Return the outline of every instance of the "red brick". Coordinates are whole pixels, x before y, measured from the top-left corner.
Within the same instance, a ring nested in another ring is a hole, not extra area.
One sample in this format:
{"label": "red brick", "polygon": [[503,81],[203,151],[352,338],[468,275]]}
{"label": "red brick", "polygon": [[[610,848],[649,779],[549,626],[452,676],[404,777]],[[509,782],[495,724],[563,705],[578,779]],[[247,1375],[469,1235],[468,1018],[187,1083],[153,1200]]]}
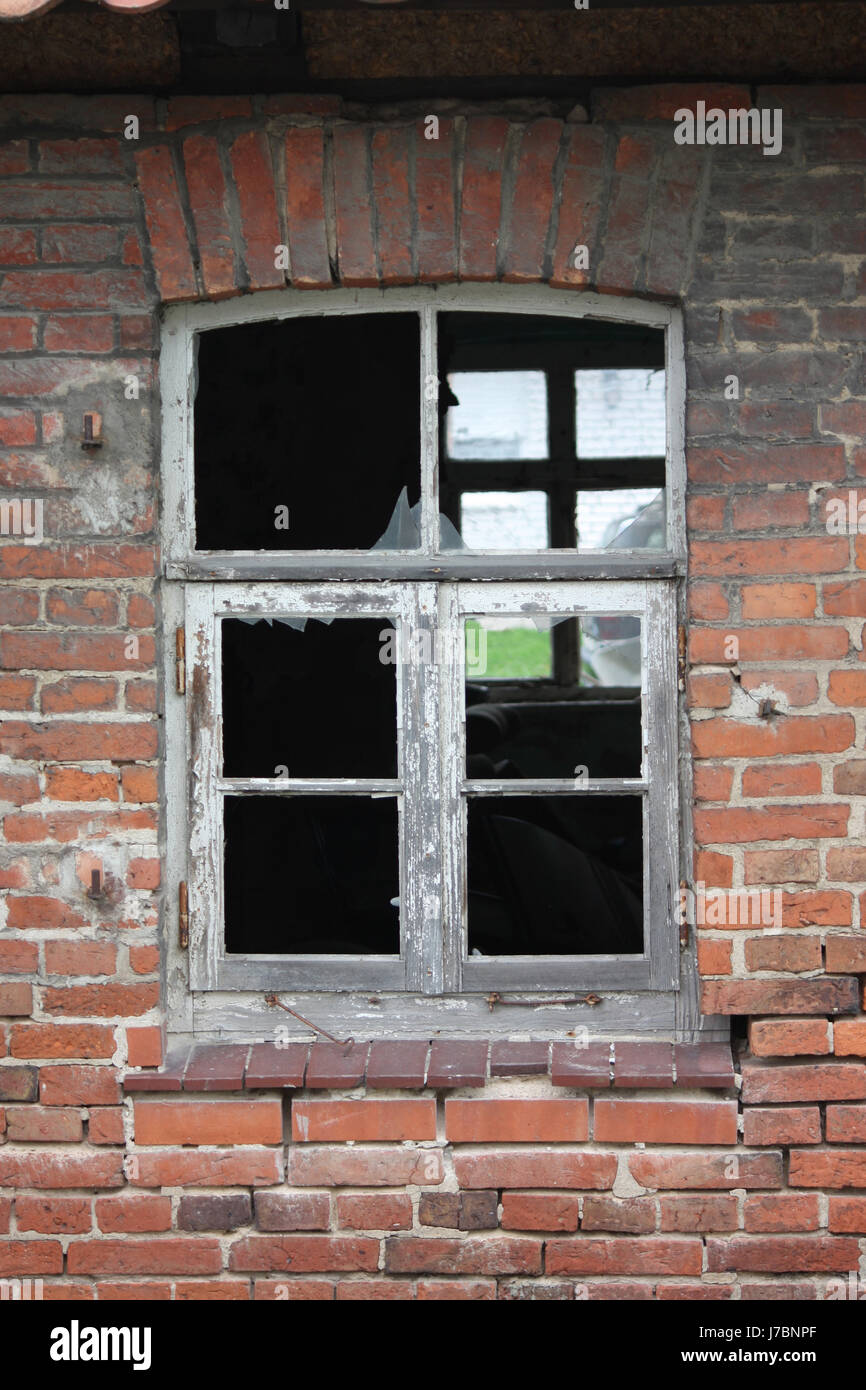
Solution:
{"label": "red brick", "polygon": [[128,1062],[130,1066],[139,1067],[160,1066],[163,1058],[162,1033],[158,1026],[131,1028],[126,1030]]}
{"label": "red brick", "polygon": [[413,283],[412,247],[413,241],[409,189],[409,132],[405,126],[376,128],[372,134],[371,147],[373,200],[376,210],[377,244],[381,284],[404,285]]}
{"label": "red brick", "polygon": [[46,263],[57,262],[81,263],[85,262],[108,261],[116,259],[119,233],[116,226],[87,223],[76,224],[72,223],[45,227],[42,232],[42,261]]}
{"label": "red brick", "polygon": [[191,1150],[176,1150],[160,1153],[141,1153],[134,1156],[135,1168],[129,1176],[133,1186],[151,1187],[206,1187],[269,1186],[283,1180],[281,1156],[277,1150],[254,1148],[232,1150],[227,1148],[213,1152],[199,1152]]}
{"label": "red brick", "polygon": [[46,772],[46,794],[49,799],[62,802],[118,800],[117,779],[116,773],[89,773],[76,768],[49,768]]}
{"label": "red brick", "polygon": [[172,1204],[170,1197],[152,1196],[136,1196],[98,1199],[95,1204],[96,1224],[103,1233],[140,1233],[169,1231],[171,1227]]}
{"label": "red brick", "polygon": [[368,1279],[339,1281],[336,1285],[336,1301],[414,1301],[414,1285],[409,1281]]}
{"label": "red brick", "polygon": [[866,1056],[866,1020],[861,1019],[838,1020],[834,1026],[834,1050],[837,1056]]}
{"label": "red brick", "polygon": [[825,1137],[828,1143],[866,1143],[866,1105],[827,1105],[826,1112]]}
{"label": "red brick", "polygon": [[77,763],[87,761],[128,761],[147,760],[157,756],[157,729],[149,723],[77,723],[70,721],[34,724],[6,720],[0,728],[0,752],[17,759]]}
{"label": "red brick", "polygon": [[118,1103],[120,1095],[116,1072],[110,1067],[86,1065],[62,1065],[41,1067],[39,1079],[41,1103],[45,1105],[113,1105]]}
{"label": "red brick", "polygon": [[614,1153],[589,1152],[585,1153],[511,1149],[474,1154],[454,1153],[454,1164],[458,1185],[465,1189],[540,1188],[607,1189],[612,1187],[616,1175],[617,1159]]}
{"label": "red brick", "polygon": [[748,797],[801,796],[820,795],[822,787],[821,768],[816,762],[807,764],[771,765],[745,768],[743,775],[743,795]]}
{"label": "red brick", "polygon": [[747,1237],[710,1238],[707,1242],[708,1271],[713,1272],[735,1271],[750,1272],[782,1272],[793,1271],[814,1272],[856,1269],[859,1256],[858,1241],[827,1236],[762,1238]]}
{"label": "red brick", "polygon": [[656,1224],[656,1205],[653,1199],[634,1198],[622,1199],[606,1196],[600,1197],[588,1196],[584,1198],[581,1229],[585,1231],[610,1231],[622,1233],[654,1232]]}
{"label": "red brick", "polygon": [[435,1100],[430,1098],[404,1101],[374,1100],[344,1101],[295,1101],[292,1106],[292,1129],[295,1142],[309,1142],[428,1140],[436,1138]]}
{"label": "red brick", "polygon": [[220,299],[237,292],[231,230],[227,208],[227,191],[216,138],[211,134],[191,136],[182,143],[186,178],[205,290],[210,299]]}
{"label": "red brick", "polygon": [[137,857],[130,860],[127,868],[126,883],[128,887],[142,891],[154,891],[160,886],[161,878],[160,860],[153,858]]}
{"label": "red brick", "polygon": [[385,1270],[390,1273],[477,1274],[484,1275],[539,1274],[542,1269],[542,1243],[538,1240],[495,1236],[486,1238],[470,1237],[455,1239],[436,1237],[395,1237],[387,1240],[385,1248]]}
{"label": "red brick", "polygon": [[739,1014],[763,1013],[774,1014],[834,1014],[854,1011],[858,1004],[856,982],[847,978],[838,980],[839,989],[832,989],[832,979],[777,981],[758,980],[737,982],[711,981],[704,982],[702,988],[702,1005],[704,1013]]}
{"label": "red brick", "polygon": [[[819,858],[816,850],[780,850],[744,851],[744,881],[747,885],[760,884],[776,884],[782,882],[817,882],[819,875]],[[783,922],[785,899],[783,895]],[[789,925],[799,925],[796,921]]]}
{"label": "red brick", "polygon": [[117,948],[113,943],[98,941],[58,941],[53,940],[45,942],[45,968],[47,974],[59,974],[69,976],[99,976],[112,975],[116,967]]}
{"label": "red brick", "polygon": [[29,1105],[20,1107],[10,1106],[6,1111],[7,1140],[15,1142],[46,1142],[59,1143],[80,1141],[84,1131],[79,1111],[54,1108],[44,1109],[38,1106]]}
{"label": "red brick", "polygon": [[114,329],[112,317],[105,315],[65,315],[58,317],[49,317],[45,326],[43,339],[45,350],[51,352],[88,352],[99,353],[110,352],[114,345]]}
{"label": "red brick", "polygon": [[798,754],[841,752],[852,746],[854,741],[854,724],[851,715],[784,716],[758,726],[753,722],[719,718],[700,721],[691,728],[695,755],[701,758],[731,757],[751,758]]}
{"label": "red brick", "polygon": [[89,1115],[88,1136],[89,1142],[94,1145],[109,1144],[123,1144],[125,1141],[123,1119],[123,1111],[119,1108],[97,1108],[91,1110]]}
{"label": "red brick", "polygon": [[6,974],[34,972],[38,967],[38,948],[35,943],[12,940],[4,941],[0,940],[0,973]]}
{"label": "red brick", "polygon": [[337,1197],[337,1222],[340,1227],[349,1229],[375,1231],[409,1230],[412,1226],[412,1204],[408,1195],[377,1195],[361,1193],[357,1194],[342,1194]]}
{"label": "red brick", "polygon": [[503,260],[503,280],[517,282],[537,281],[542,279],[547,238],[554,198],[553,171],[563,131],[562,123],[549,117],[529,122],[524,128],[514,170],[514,193],[505,238],[505,252]]}
{"label": "red brick", "polygon": [[13,1151],[7,1148],[0,1148],[0,1186],[16,1188],[61,1189],[87,1189],[121,1187],[125,1183],[121,1155],[112,1153],[101,1154],[37,1152],[29,1150]]}
{"label": "red brick", "polygon": [[545,1267],[548,1274],[589,1274],[612,1275],[627,1274],[700,1275],[702,1267],[702,1245],[699,1239],[667,1239],[656,1237],[589,1238],[582,1236],[574,1239],[553,1239],[547,1242]]}
{"label": "red brick", "polygon": [[588,1138],[588,1102],[584,1100],[544,1100],[520,1099],[516,1098],[507,1100],[445,1100],[446,1133],[449,1140],[456,1143],[507,1142],[579,1142]]}
{"label": "red brick", "polygon": [[866,1233],[866,1197],[830,1196],[829,1203],[828,1228],[831,1232],[857,1234]]}
{"label": "red brick", "polygon": [[34,1023],[15,1025],[10,1029],[10,1055],[22,1058],[110,1058],[115,1050],[113,1028],[90,1024],[48,1024]]}
{"label": "red brick", "polygon": [[790,1156],[789,1183],[790,1187],[831,1188],[866,1187],[866,1152],[857,1149],[849,1150],[806,1150],[792,1149]]}
{"label": "red brick", "polygon": [[336,231],[340,283],[349,286],[375,286],[378,282],[372,224],[373,201],[367,174],[368,150],[368,132],[362,127],[345,124],[335,126],[333,134]]}
{"label": "red brick", "polygon": [[820,970],[822,963],[821,943],[817,937],[769,936],[765,938],[750,940],[745,943],[745,961],[747,969],[753,971],[781,971],[793,973]]}
{"label": "red brick", "polygon": [[0,983],[0,1016],[13,1017],[29,1017],[33,1011],[32,986],[24,982]]}
{"label": "red brick", "polygon": [[640,1185],[650,1189],[715,1189],[760,1188],[775,1189],[782,1186],[782,1166],[781,1155],[778,1151],[758,1154],[667,1154],[645,1153],[630,1156],[628,1162],[631,1174]]}
{"label": "red brick", "polygon": [[415,144],[415,193],[416,197],[418,278],[421,283],[445,283],[455,280],[457,271],[457,255],[455,235],[454,183],[453,158],[454,122],[440,115],[438,139],[428,140],[419,126]]}
{"label": "red brick", "polygon": [[828,691],[828,696],[831,702],[837,705],[860,707],[866,704],[866,673],[855,671],[832,671],[829,676]]}
{"label": "red brick", "polygon": [[255,1194],[255,1216],[257,1229],[266,1232],[288,1232],[318,1230],[327,1230],[330,1224],[330,1198],[328,1193],[278,1193],[260,1192]]}
{"label": "red brick", "polygon": [[0,1245],[0,1277],[10,1276],[17,1277],[32,1275],[57,1274],[63,1273],[63,1254],[60,1240],[21,1241],[8,1239]]}
{"label": "red brick", "polygon": [[[784,491],[737,495],[733,498],[732,513],[734,531],[763,531],[775,527],[803,529],[808,526],[810,518],[809,495],[805,492]],[[815,586],[781,585],[767,586],[776,592],[765,594],[763,610],[748,615],[745,611],[745,594],[756,591],[749,586],[744,587],[744,616],[779,618],[786,616],[813,617],[815,612]],[[741,415],[742,428],[749,428],[750,419]],[[811,433],[811,421],[807,416],[804,432]],[[792,611],[786,611],[790,605]]]}
{"label": "red brick", "polygon": [[289,1181],[294,1186],[339,1187],[403,1187],[409,1185],[434,1185],[443,1182],[444,1175],[441,1152],[437,1149],[401,1148],[298,1148],[293,1146],[289,1151]]}
{"label": "red brick", "polygon": [[331,276],[326,233],[326,219],[323,194],[324,174],[323,131],[321,127],[289,127],[285,137],[286,183],[286,207],[292,284],[302,288],[323,288],[331,285]]}
{"label": "red brick", "polygon": [[737,1104],[732,1101],[680,1102],[619,1100],[600,1098],[594,1104],[594,1136],[597,1142],[629,1142],[695,1144],[736,1144],[737,1124]]}
{"label": "red brick", "polygon": [[91,1199],[78,1197],[70,1198],[37,1198],[19,1195],[14,1202],[18,1232],[34,1232],[47,1235],[79,1234],[91,1231]]}
{"label": "red brick", "polygon": [[474,116],[467,119],[460,232],[460,266],[459,275],[461,280],[494,280],[496,275],[501,207],[502,168],[509,123],[501,117]]}
{"label": "red brick", "polygon": [[294,1272],[377,1271],[379,1261],[379,1239],[359,1237],[334,1237],[323,1235],[301,1235],[285,1236],[270,1235],[243,1237],[232,1246],[229,1259],[229,1267],[232,1271],[261,1272],[290,1270]]}
{"label": "red brick", "polygon": [[68,1252],[68,1269],[70,1273],[135,1275],[140,1274],[216,1274],[222,1270],[222,1254],[218,1241],[213,1239],[191,1238],[166,1238],[159,1240],[141,1241],[108,1239],[72,1242]]}
{"label": "red brick", "polygon": [[36,346],[36,321],[34,317],[26,316],[0,315],[0,352],[7,353],[27,352]]}
{"label": "red brick", "polygon": [[[727,484],[747,483],[751,484],[780,482],[788,485],[797,482],[833,481],[845,477],[845,462],[844,449],[837,445],[804,443],[763,443],[750,446],[726,446],[722,448],[690,448],[688,459],[689,478],[692,483],[718,486],[721,465]],[[789,563],[785,552],[767,573],[800,574],[806,570]],[[730,547],[731,553],[741,551],[742,542]],[[826,572],[847,568],[844,561]],[[724,543],[719,543],[718,556],[725,555]],[[776,540],[765,544],[778,547],[784,543]],[[808,546],[808,542],[794,542],[800,545]]]}
{"label": "red brick", "polygon": [[737,1198],[731,1196],[718,1196],[702,1195],[694,1197],[676,1195],[664,1197],[660,1199],[660,1231],[665,1232],[693,1232],[732,1231],[738,1229],[739,1221]]}
{"label": "red brick", "polygon": [[418,1280],[417,1285],[417,1301],[490,1301],[496,1298],[496,1284],[490,1281],[476,1280]]}
{"label": "red brick", "polygon": [[35,264],[38,259],[36,244],[36,235],[34,230],[14,227],[0,229],[0,264],[9,265],[16,265]]}
{"label": "red brick", "polygon": [[698,969],[701,976],[730,975],[732,971],[732,944],[728,941],[704,940],[697,943]]}
{"label": "red brick", "polygon": [[689,615],[696,620],[711,621],[726,620],[729,615],[729,602],[722,584],[706,582],[693,582],[689,586],[688,597]]}
{"label": "red brick", "polygon": [[710,674],[696,673],[688,677],[688,701],[690,708],[702,708],[706,709],[727,708],[732,702],[732,684],[730,676],[726,673],[716,673]]}
{"label": "red brick", "polygon": [[744,1212],[744,1223],[746,1232],[760,1233],[810,1231],[818,1230],[822,1224],[817,1195],[780,1194],[776,1195],[754,1195],[745,1197]]}
{"label": "red brick", "polygon": [[237,137],[230,147],[229,155],[240,213],[240,226],[247,281],[250,289],[280,287],[285,283],[284,272],[275,268],[276,247],[282,240],[276,206],[273,171],[267,137],[263,131],[251,130]]}
{"label": "red brick", "polygon": [[829,1025],[825,1019],[805,1018],[801,1019],[751,1019],[749,1023],[749,1041],[752,1052],[759,1057],[810,1055],[821,1055],[831,1052]]}
{"label": "red brick", "polygon": [[135,156],[139,183],[143,198],[153,261],[163,301],[172,301],[196,298],[197,290],[171,151],[168,146],[151,146],[138,151]]}
{"label": "red brick", "polygon": [[[117,703],[118,686],[116,681],[85,678],[67,678],[44,686],[41,693],[40,706],[44,713],[63,713],[94,709],[114,709]],[[117,799],[116,784],[113,799]]]}
{"label": "red brick", "polygon": [[503,1194],[501,1225],[506,1230],[576,1231],[578,1226],[579,1204],[577,1196],[568,1194],[509,1192]]}
{"label": "red brick", "polygon": [[129,1017],[142,1015],[157,1006],[159,999],[159,982],[127,985],[117,983],[105,984],[89,984],[59,988],[46,988],[43,992],[43,1007],[48,1014],[80,1017],[91,1016],[108,1018],[118,1016]]}
{"label": "red brick", "polygon": [[774,1064],[761,1061],[746,1061],[743,1065],[743,1080],[742,1099],[745,1104],[778,1101],[782,1102],[820,1100],[859,1099],[866,1097],[866,1066],[856,1063],[818,1062],[800,1065],[792,1064]]}
{"label": "red brick", "polygon": [[256,1300],[276,1301],[280,1300],[293,1301],[334,1301],[334,1283],[323,1280],[305,1280],[294,1277],[283,1281],[264,1279],[256,1279],[254,1296]]}
{"label": "red brick", "polygon": [[147,1146],[185,1144],[213,1145],[230,1144],[279,1144],[282,1138],[282,1117],[280,1101],[238,1101],[204,1102],[181,1101],[163,1102],[138,1101],[135,1105],[135,1132],[137,1144]]}
{"label": "red brick", "polygon": [[128,1280],[120,1282],[101,1281],[95,1286],[99,1302],[112,1301],[154,1302],[161,1301],[172,1301],[172,1283],[167,1281],[160,1283],[152,1281]]}

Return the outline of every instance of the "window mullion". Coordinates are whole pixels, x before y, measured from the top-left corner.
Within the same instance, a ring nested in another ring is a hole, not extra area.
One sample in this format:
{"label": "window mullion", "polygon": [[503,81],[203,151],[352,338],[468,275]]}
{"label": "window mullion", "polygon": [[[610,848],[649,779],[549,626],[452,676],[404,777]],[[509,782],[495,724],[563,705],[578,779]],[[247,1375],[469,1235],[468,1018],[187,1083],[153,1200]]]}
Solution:
{"label": "window mullion", "polygon": [[424,306],[421,311],[421,359],[420,363],[421,385],[421,548],[424,553],[437,554],[440,548],[440,527],[438,493],[439,412],[438,408],[439,394],[436,311],[430,306]]}
{"label": "window mullion", "polygon": [[644,739],[647,750],[644,775],[649,787],[645,799],[645,864],[650,939],[647,944],[654,987],[676,987],[679,974],[679,947],[674,908],[679,893],[678,808],[676,601],[674,584],[666,581],[646,582],[646,682]]}
{"label": "window mullion", "polygon": [[440,820],[439,747],[440,702],[438,678],[440,656],[437,585],[421,583],[410,590],[408,623],[404,621],[400,657],[403,675],[402,716],[404,802],[402,861],[407,988],[426,994],[442,993],[442,877],[440,863]]}
{"label": "window mullion", "polygon": [[444,990],[455,994],[462,989],[462,964],[464,953],[466,809],[462,788],[465,738],[464,640],[457,583],[447,583],[439,586],[440,622],[447,637],[447,647],[452,659],[442,665],[440,673],[440,716],[439,747],[441,790],[441,847],[443,902],[442,922],[444,965]]}
{"label": "window mullion", "polygon": [[218,964],[223,943],[213,924],[222,922],[223,873],[222,858],[223,834],[222,797],[217,789],[221,768],[221,709],[219,636],[215,613],[215,585],[191,585],[186,592],[185,621],[189,695],[187,701],[189,756],[187,789],[189,826],[188,859],[190,986],[195,989],[215,989],[218,983]]}

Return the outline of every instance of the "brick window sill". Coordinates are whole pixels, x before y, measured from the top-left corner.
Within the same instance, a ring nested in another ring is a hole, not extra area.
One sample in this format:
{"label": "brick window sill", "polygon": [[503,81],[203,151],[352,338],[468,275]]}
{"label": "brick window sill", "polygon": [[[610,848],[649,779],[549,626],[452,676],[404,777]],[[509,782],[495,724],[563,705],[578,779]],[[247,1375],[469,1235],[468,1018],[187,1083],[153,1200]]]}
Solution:
{"label": "brick window sill", "polygon": [[678,1044],[654,1042],[594,1042],[582,1049],[567,1043],[488,1041],[436,1041],[382,1041],[354,1044],[347,1048],[324,1041],[291,1043],[281,1048],[273,1043],[236,1044],[225,1043],[194,1047],[171,1053],[162,1069],[127,1072],[123,1084],[126,1092],[233,1092],[281,1089],[347,1089],[363,1085],[370,1089],[439,1089],[482,1086],[498,1078],[548,1076],[553,1085],[599,1091],[613,1087],[668,1089],[677,1087],[728,1090],[734,1087],[734,1070],[730,1046],[724,1043]]}

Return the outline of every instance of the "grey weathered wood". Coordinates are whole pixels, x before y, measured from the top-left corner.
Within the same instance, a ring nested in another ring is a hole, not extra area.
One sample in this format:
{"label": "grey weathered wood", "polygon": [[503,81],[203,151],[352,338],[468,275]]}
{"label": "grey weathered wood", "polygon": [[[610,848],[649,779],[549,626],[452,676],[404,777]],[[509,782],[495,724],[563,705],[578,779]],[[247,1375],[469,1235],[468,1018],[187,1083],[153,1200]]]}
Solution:
{"label": "grey weathered wood", "polygon": [[684,572],[683,562],[661,552],[636,550],[582,552],[566,551],[540,553],[492,551],[454,551],[426,557],[419,551],[391,552],[270,552],[232,553],[202,552],[166,566],[166,577],[189,581],[213,580],[239,583],[283,581],[375,581],[385,574],[393,581],[497,580],[566,580],[579,581],[664,578]]}
{"label": "grey weathered wood", "polygon": [[[412,993],[394,994],[363,991],[333,993],[280,991],[281,1001],[340,1038],[351,1036],[357,1040],[430,1037],[437,1034],[449,1037],[537,1037],[564,1036],[576,1029],[587,1029],[589,1036],[643,1036],[656,1030],[669,1039],[674,1025],[673,992],[616,992],[603,995],[599,1005],[501,1005],[490,1008],[485,994],[443,995],[433,999]],[[285,1012],[268,1007],[262,994],[242,994],[206,991],[194,995],[194,1028],[197,1041],[239,1035],[251,1039],[273,1039],[277,1028],[286,1028],[288,1038],[310,1038],[311,1032]],[[559,997],[560,992],[548,991],[549,997]]]}
{"label": "grey weathered wood", "polygon": [[650,948],[653,984],[662,988],[679,987],[679,931],[675,913],[679,897],[679,860],[678,825],[676,596],[671,584],[647,584],[647,670],[646,683],[647,755],[649,793],[645,804],[645,862],[648,872]]}

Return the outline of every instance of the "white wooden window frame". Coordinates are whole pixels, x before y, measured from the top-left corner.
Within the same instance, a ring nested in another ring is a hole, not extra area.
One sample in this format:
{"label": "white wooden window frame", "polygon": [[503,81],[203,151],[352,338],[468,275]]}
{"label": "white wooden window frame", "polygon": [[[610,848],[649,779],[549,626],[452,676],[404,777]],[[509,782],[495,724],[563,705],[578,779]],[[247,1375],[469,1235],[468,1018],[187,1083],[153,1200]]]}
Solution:
{"label": "white wooden window frame", "polygon": [[[187,698],[166,701],[167,878],[170,889],[189,883],[190,951],[181,951],[169,931],[169,1020],[173,1032],[204,1037],[271,1034],[274,1023],[262,993],[271,989],[325,1027],[357,1035],[364,1024],[376,1034],[557,1032],[574,1025],[574,1014],[546,998],[580,990],[607,991],[592,1015],[592,1029],[692,1035],[699,1026],[693,962],[683,974],[676,906],[684,865],[680,813],[688,770],[676,747],[685,722],[677,697],[676,644],[678,577],[685,572],[684,374],[681,315],[673,306],[531,287],[445,286],[382,291],[274,292],[216,304],[181,306],[166,310],[162,354],[163,426],[163,594],[166,670],[173,659],[174,625],[187,628]],[[640,778],[613,786],[591,780],[480,785],[464,780],[463,643],[449,666],[398,663],[398,725],[404,732],[419,699],[430,717],[426,737],[403,740],[400,777],[395,785],[323,784],[312,779],[249,779],[240,787],[220,779],[219,626],[231,614],[381,616],[396,620],[401,636],[427,623],[455,632],[465,616],[515,612],[560,613],[627,612],[640,614],[643,650],[643,764]],[[429,382],[437,377],[436,310],[461,310],[584,317],[657,326],[665,333],[668,548],[664,551],[576,552],[440,552],[435,494],[438,464],[438,404]],[[220,327],[324,312],[342,314],[418,311],[421,331],[421,547],[406,552],[200,552],[195,549],[193,428],[197,334]],[[465,816],[468,793],[522,794],[639,794],[644,802],[645,938],[642,956],[472,958],[466,955]],[[223,949],[221,797],[232,791],[242,794],[394,794],[400,807],[401,957],[227,957]],[[491,1011],[486,996],[504,990],[527,996],[525,1004]]]}

